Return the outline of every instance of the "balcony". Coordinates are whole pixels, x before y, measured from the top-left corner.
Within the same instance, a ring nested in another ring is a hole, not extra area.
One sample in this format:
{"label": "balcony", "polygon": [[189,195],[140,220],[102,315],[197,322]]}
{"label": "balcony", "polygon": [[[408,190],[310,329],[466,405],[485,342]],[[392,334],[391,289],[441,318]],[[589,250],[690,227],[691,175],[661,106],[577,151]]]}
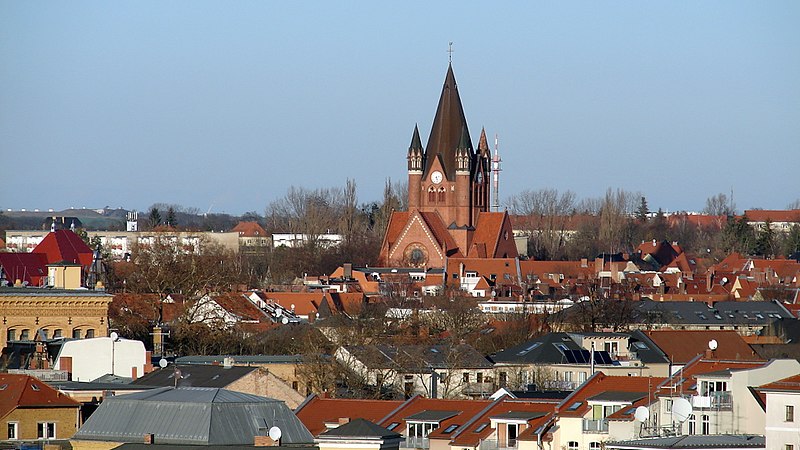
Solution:
{"label": "balcony", "polygon": [[608,433],[608,421],[605,419],[583,419],[583,433]]}
{"label": "balcony", "polygon": [[701,396],[692,396],[692,406],[696,408],[720,410],[732,410],[732,396],[730,391],[709,392],[709,395]]}
{"label": "balcony", "polygon": [[481,440],[478,450],[496,450],[517,449],[517,439],[509,439],[506,443],[499,442],[495,439],[487,439],[482,441]]}
{"label": "balcony", "polygon": [[488,397],[498,390],[497,389],[493,382],[482,382],[480,383],[474,382],[470,383],[466,383],[463,388],[462,393],[469,396],[474,397]]}
{"label": "balcony", "polygon": [[400,448],[413,449],[428,449],[430,446],[428,438],[424,437],[418,437],[412,436],[407,438],[400,443]]}

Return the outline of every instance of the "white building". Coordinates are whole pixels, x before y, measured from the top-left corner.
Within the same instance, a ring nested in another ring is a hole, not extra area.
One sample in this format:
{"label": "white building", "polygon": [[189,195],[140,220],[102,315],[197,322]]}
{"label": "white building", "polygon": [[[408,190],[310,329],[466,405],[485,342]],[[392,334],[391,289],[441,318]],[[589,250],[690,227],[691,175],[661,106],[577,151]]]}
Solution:
{"label": "white building", "polygon": [[88,339],[65,341],[59,352],[54,365],[54,370],[63,370],[72,373],[72,381],[89,382],[108,374],[112,374],[117,376],[136,379],[144,374],[147,355],[144,345],[141,341],[118,338],[114,340],[110,337],[101,337]]}

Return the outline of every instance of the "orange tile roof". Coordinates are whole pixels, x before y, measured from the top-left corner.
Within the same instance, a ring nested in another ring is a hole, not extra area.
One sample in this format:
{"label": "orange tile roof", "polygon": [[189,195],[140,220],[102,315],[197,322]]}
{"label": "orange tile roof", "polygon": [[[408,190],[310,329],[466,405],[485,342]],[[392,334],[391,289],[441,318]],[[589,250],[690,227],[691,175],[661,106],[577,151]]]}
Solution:
{"label": "orange tile roof", "polygon": [[31,376],[15,374],[0,373],[0,409],[0,420],[19,407],[30,408],[51,408],[55,407],[80,408],[80,403],[76,401],[37,379]]}
{"label": "orange tile roof", "polygon": [[238,317],[244,321],[267,322],[272,322],[268,315],[251,301],[243,293],[227,293],[223,294],[212,295],[212,300],[229,313]]}
{"label": "orange tile roof", "polygon": [[758,390],[771,391],[789,391],[800,392],[800,375],[795,375],[777,381],[760,386]]}
{"label": "orange tile roof", "polygon": [[240,222],[230,231],[238,232],[240,237],[266,237],[267,235],[266,231],[256,222]]}
{"label": "orange tile roof", "polygon": [[395,429],[404,430],[406,426],[405,418],[423,411],[452,411],[456,413],[453,417],[443,420],[439,425],[443,429],[452,424],[456,424],[463,425],[475,415],[491,404],[493,402],[486,400],[462,400],[432,399],[416,396],[410,399],[398,409],[382,419],[378,424],[384,427],[388,427],[391,423],[399,423]]}
{"label": "orange tile roof", "polygon": [[491,212],[480,212],[476,221],[475,232],[473,235],[472,245],[476,247],[476,250],[483,249],[483,255],[475,255],[469,254],[470,257],[485,257],[492,258],[496,256],[498,246],[501,236],[504,223],[509,219],[507,213]]}
{"label": "orange tile roof", "polygon": [[434,212],[419,212],[420,215],[424,220],[433,234],[436,240],[445,252],[449,254],[450,250],[458,250],[458,246],[454,239],[448,230],[438,213]]}
{"label": "orange tile roof", "polygon": [[315,437],[326,430],[325,423],[337,422],[341,418],[347,418],[352,419],[361,418],[377,423],[384,417],[402,405],[404,401],[378,400],[344,399],[321,398],[315,395],[299,406],[295,412],[298,418]]}
{"label": "orange tile roof", "polygon": [[670,228],[674,228],[681,227],[688,224],[697,227],[721,230],[727,222],[727,216],[723,215],[712,215],[690,214],[672,214],[667,217],[667,222]]}
{"label": "orange tile roof", "polygon": [[558,407],[558,414],[563,417],[582,417],[592,409],[588,404],[588,399],[601,393],[608,392],[635,392],[645,394],[645,397],[650,397],[649,393],[654,392],[658,385],[665,381],[665,378],[657,377],[639,377],[617,376],[608,376],[598,372],[584,383],[572,394],[561,402]]}
{"label": "orange tile roof", "polygon": [[293,305],[295,314],[306,317],[310,314],[316,314],[319,306],[325,294],[322,292],[264,292],[265,301],[272,301],[287,309],[291,310]]}
{"label": "orange tile roof", "polygon": [[710,340],[716,340],[718,345],[712,356],[719,359],[728,360],[762,360],[735,330],[700,330],[696,331],[680,330],[656,330],[644,332],[670,359],[674,364],[684,364],[690,361],[698,355],[705,354]]}
{"label": "orange tile roof", "polygon": [[64,261],[79,264],[85,268],[91,266],[93,259],[93,251],[83,241],[77,234],[70,230],[56,230],[58,231],[48,233],[42,241],[33,249],[32,253],[41,253],[46,255],[48,264],[51,264]]}
{"label": "orange tile roof", "polygon": [[800,209],[795,209],[791,210],[745,210],[744,215],[747,216],[749,222],[764,222],[768,221],[775,222],[800,222]]}
{"label": "orange tile roof", "polygon": [[[486,425],[480,432],[476,432],[481,426],[490,422],[490,418],[502,414],[512,412],[525,412],[544,413],[542,417],[529,420],[527,430],[533,431],[540,425],[553,417],[558,401],[533,400],[512,399],[507,397],[502,397],[496,401],[472,418],[469,425],[463,424],[450,435],[450,445],[476,447],[484,439],[490,436],[495,430]],[[430,438],[448,438],[443,432],[444,428],[441,427],[431,433]],[[525,437],[521,434],[518,438],[522,439]]]}

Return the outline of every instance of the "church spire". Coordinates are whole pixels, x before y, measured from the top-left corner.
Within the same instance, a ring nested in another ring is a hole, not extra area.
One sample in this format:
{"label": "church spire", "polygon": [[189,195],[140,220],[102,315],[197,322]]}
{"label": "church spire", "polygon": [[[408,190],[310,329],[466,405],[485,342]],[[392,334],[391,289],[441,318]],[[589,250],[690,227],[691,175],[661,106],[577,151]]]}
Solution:
{"label": "church spire", "polygon": [[422,164],[424,157],[424,150],[422,146],[417,124],[415,126],[411,143],[408,152],[408,171],[422,171]]}
{"label": "church spire", "polygon": [[452,67],[449,63],[443,87],[426,149],[426,162],[424,172],[425,176],[429,173],[432,162],[440,155],[444,166],[445,177],[449,180],[453,180],[456,168],[456,151],[465,133],[467,137],[466,147],[472,152],[472,145],[469,139],[469,132]]}
{"label": "church spire", "polygon": [[490,148],[489,150],[488,142],[485,131],[485,128],[482,128],[479,140],[478,147],[478,152],[480,156],[486,158],[490,158]]}

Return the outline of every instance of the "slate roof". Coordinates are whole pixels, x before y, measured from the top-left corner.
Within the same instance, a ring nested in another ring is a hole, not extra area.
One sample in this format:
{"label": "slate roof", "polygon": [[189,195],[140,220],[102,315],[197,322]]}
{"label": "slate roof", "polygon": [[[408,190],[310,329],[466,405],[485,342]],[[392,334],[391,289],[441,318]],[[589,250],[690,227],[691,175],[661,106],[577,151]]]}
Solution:
{"label": "slate roof", "polygon": [[676,449],[749,448],[765,448],[766,441],[764,436],[752,435],[724,435],[717,434],[713,435],[687,435],[672,437],[652,438],[622,441],[610,441],[605,443],[606,448],[613,449]]}
{"label": "slate roof", "polygon": [[[178,387],[190,387],[223,388],[258,369],[257,367],[235,366],[227,368],[223,366],[213,365],[178,365],[177,367],[180,371],[181,379],[178,380]],[[132,383],[132,385],[151,386],[174,387],[175,383],[175,376],[174,365],[163,369],[156,370],[139,378]]]}
{"label": "slate roof", "polygon": [[560,364],[565,362],[564,355],[554,344],[564,345],[570,350],[582,350],[581,346],[574,342],[568,333],[559,332],[555,333],[550,333],[499,352],[490,357],[496,363],[523,364]]}
{"label": "slate roof", "polygon": [[320,440],[331,437],[337,439],[346,437],[353,438],[394,439],[398,439],[402,436],[400,434],[389,430],[363,418],[359,418],[324,432],[319,435]]}
{"label": "slate roof", "polygon": [[710,306],[702,302],[684,302],[668,301],[658,302],[647,300],[643,300],[636,303],[633,313],[633,322],[645,322],[668,323],[676,325],[733,326],[765,326],[779,318],[793,318],[792,314],[778,302],[754,301],[743,301],[737,302],[731,301],[717,302]]}
{"label": "slate roof", "polygon": [[350,354],[357,358],[369,368],[400,368],[404,370],[413,370],[426,371],[431,368],[440,369],[467,368],[493,368],[492,364],[482,355],[470,345],[463,344],[454,346],[444,345],[403,345],[399,346],[379,345],[360,345],[344,347]]}
{"label": "slate roof", "polygon": [[180,365],[189,364],[198,364],[219,365],[223,364],[226,357],[230,357],[234,360],[234,364],[241,365],[283,364],[295,364],[302,363],[303,359],[302,355],[237,355],[233,356],[219,355],[196,355],[192,356],[177,357],[175,361]]}
{"label": "slate roof", "polygon": [[113,442],[142,442],[144,434],[153,434],[155,443],[182,445],[247,445],[253,443],[254,436],[266,434],[270,427],[277,426],[282,430],[282,444],[311,444],[314,438],[282,401],[215,388],[161,388],[143,392],[107,398],[76,434],[73,439]]}

